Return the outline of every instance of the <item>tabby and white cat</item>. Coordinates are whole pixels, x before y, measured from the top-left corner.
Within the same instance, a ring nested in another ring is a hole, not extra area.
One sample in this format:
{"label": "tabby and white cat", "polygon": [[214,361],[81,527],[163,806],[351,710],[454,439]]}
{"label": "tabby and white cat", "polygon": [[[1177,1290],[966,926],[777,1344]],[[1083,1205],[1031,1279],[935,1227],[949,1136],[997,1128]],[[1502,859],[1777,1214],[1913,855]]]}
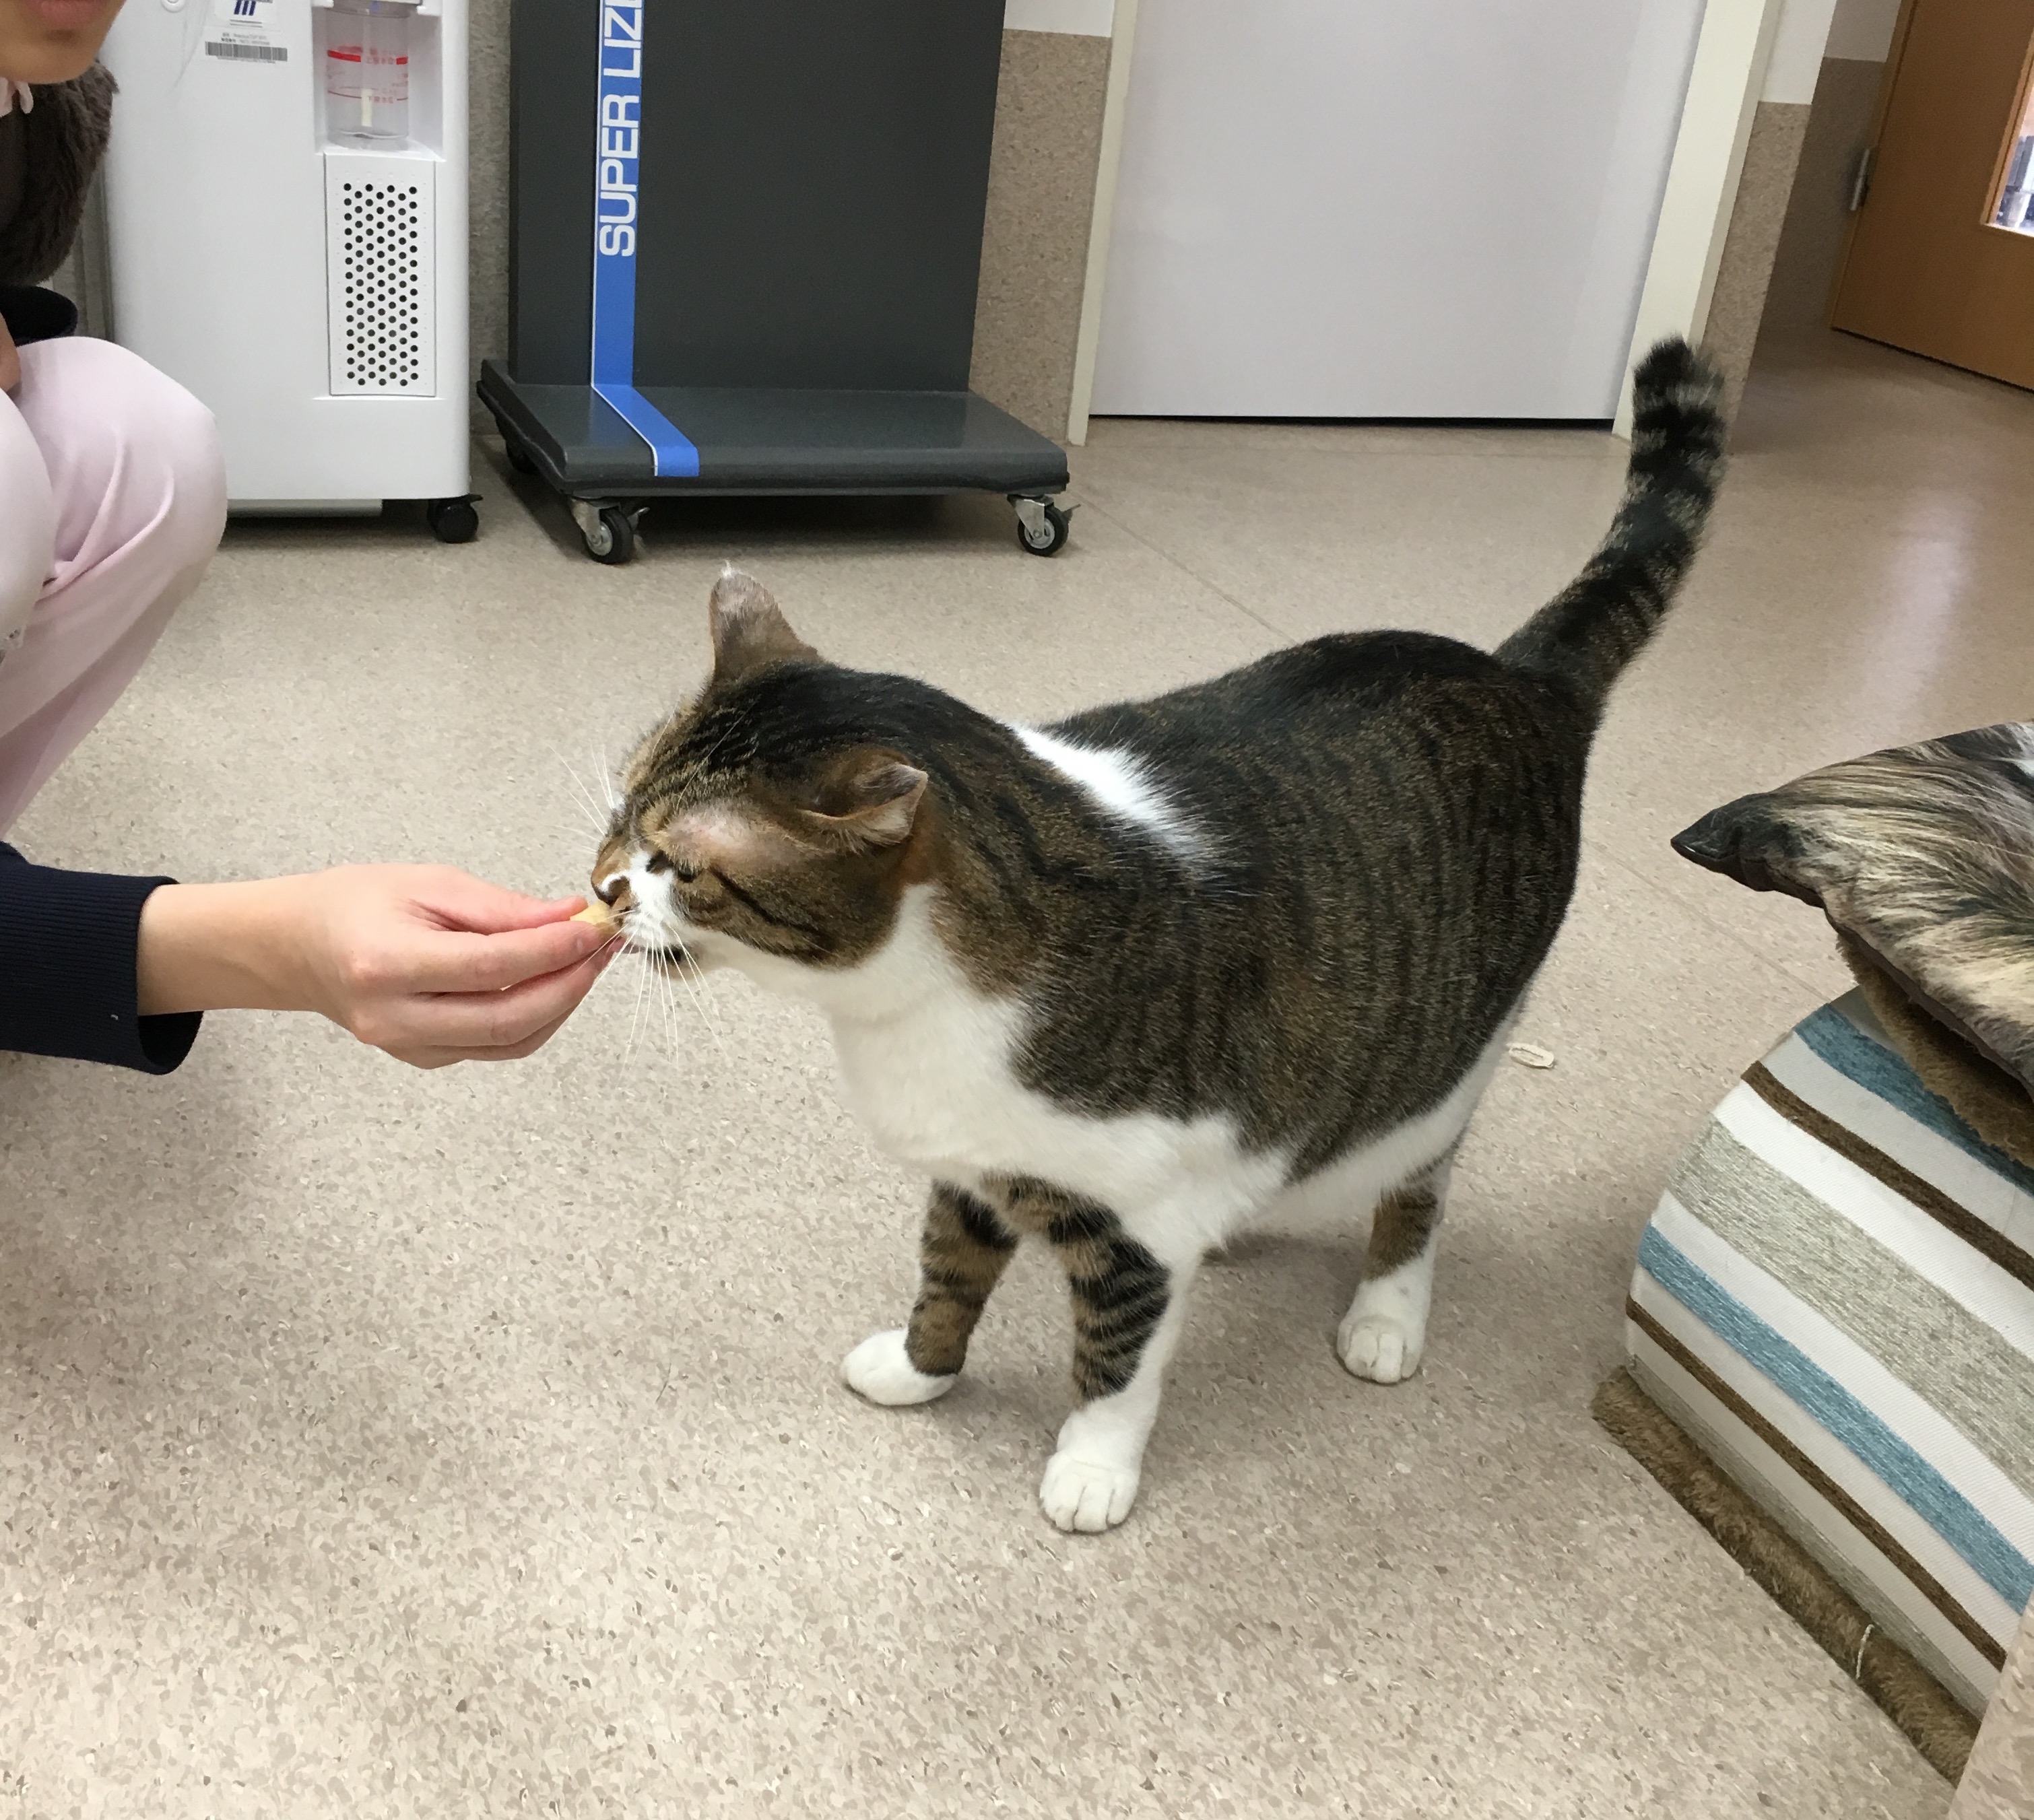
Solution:
{"label": "tabby and white cat", "polygon": [[1694,553],[1723,465],[1717,377],[1683,343],[1657,346],[1638,369],[1629,485],[1607,537],[1578,578],[1492,654],[1417,631],[1325,636],[1158,699],[1097,708],[1041,731],[1008,725],[918,680],[831,665],[799,639],[756,582],[730,571],[711,593],[714,673],[696,699],[641,742],[591,880],[624,915],[629,942],[669,965],[733,966],[829,1017],[849,1102],[886,1152],[930,1177],[918,1296],[907,1327],[874,1334],[846,1356],[846,1381],[875,1402],[918,1404],[951,1387],[985,1301],[1022,1238],[1051,1245],[1071,1283],[1077,1402],[1043,1474],[1041,1503],[1060,1529],[1100,1531],[1128,1514],[1192,1277],[1207,1253],[1295,1190],[1372,1218],[1365,1275],[1338,1333],[1338,1354],[1356,1376],[1390,1384],[1420,1365],[1448,1164],[1571,896],[1586,758],[1608,688],[1661,619]]}

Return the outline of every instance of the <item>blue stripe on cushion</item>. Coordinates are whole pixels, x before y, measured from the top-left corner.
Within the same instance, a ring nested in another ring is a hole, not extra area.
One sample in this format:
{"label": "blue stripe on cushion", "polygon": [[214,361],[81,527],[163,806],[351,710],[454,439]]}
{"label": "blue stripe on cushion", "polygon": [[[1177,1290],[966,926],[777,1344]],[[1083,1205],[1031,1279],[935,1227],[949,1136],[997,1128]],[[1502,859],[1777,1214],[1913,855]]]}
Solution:
{"label": "blue stripe on cushion", "polygon": [[1870,1038],[1830,1005],[1825,1005],[1796,1026],[1796,1033],[1823,1062],[1957,1148],[2028,1194],[2034,1195],[2034,1173],[2003,1152],[1987,1144],[1960,1120],[1946,1103],[1928,1091],[1902,1059]]}
{"label": "blue stripe on cushion", "polygon": [[1649,1224],[1639,1247],[1639,1263],[1673,1296],[1839,1440],[1920,1516],[2015,1610],[2024,1609],[2034,1597],[2034,1565],[1931,1464],[1833,1377],[1734,1298]]}

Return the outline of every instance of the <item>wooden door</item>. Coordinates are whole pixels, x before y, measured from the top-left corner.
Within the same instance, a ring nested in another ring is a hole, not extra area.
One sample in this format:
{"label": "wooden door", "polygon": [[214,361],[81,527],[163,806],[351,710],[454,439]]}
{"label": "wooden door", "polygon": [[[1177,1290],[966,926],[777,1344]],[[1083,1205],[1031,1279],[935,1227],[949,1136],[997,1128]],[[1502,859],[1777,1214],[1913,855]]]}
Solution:
{"label": "wooden door", "polygon": [[1908,0],[1888,73],[1867,197],[1855,221],[1830,318],[1833,327],[2025,387],[2034,387],[2034,94],[2030,94],[2030,52],[2034,52],[2034,0]]}

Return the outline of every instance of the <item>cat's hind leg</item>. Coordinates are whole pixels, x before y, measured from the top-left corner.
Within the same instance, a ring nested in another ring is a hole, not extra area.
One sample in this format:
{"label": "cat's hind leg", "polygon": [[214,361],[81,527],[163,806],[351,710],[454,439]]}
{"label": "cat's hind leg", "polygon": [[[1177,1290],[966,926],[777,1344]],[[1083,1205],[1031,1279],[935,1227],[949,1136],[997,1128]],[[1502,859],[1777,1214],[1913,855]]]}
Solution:
{"label": "cat's hind leg", "polygon": [[935,1184],[920,1237],[921,1286],[907,1328],[876,1333],[854,1349],[843,1361],[842,1375],[848,1385],[870,1401],[901,1406],[932,1401],[951,1388],[963,1365],[970,1339],[985,1305],[1016,1247],[1017,1241],[986,1203],[959,1187]]}
{"label": "cat's hind leg", "polygon": [[1450,1170],[1450,1157],[1446,1156],[1382,1197],[1374,1214],[1363,1280],[1339,1328],[1336,1350],[1347,1369],[1359,1378],[1387,1384],[1402,1382],[1417,1372],[1424,1353],[1439,1228]]}

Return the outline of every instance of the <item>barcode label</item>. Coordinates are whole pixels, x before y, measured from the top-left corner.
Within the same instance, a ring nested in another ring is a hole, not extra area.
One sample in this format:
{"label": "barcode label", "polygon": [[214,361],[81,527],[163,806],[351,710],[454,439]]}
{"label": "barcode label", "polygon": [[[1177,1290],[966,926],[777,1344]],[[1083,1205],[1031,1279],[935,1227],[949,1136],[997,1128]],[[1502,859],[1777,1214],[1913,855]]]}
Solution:
{"label": "barcode label", "polygon": [[205,47],[207,54],[221,59],[276,62],[287,61],[288,53],[287,47],[224,41],[207,41]]}

